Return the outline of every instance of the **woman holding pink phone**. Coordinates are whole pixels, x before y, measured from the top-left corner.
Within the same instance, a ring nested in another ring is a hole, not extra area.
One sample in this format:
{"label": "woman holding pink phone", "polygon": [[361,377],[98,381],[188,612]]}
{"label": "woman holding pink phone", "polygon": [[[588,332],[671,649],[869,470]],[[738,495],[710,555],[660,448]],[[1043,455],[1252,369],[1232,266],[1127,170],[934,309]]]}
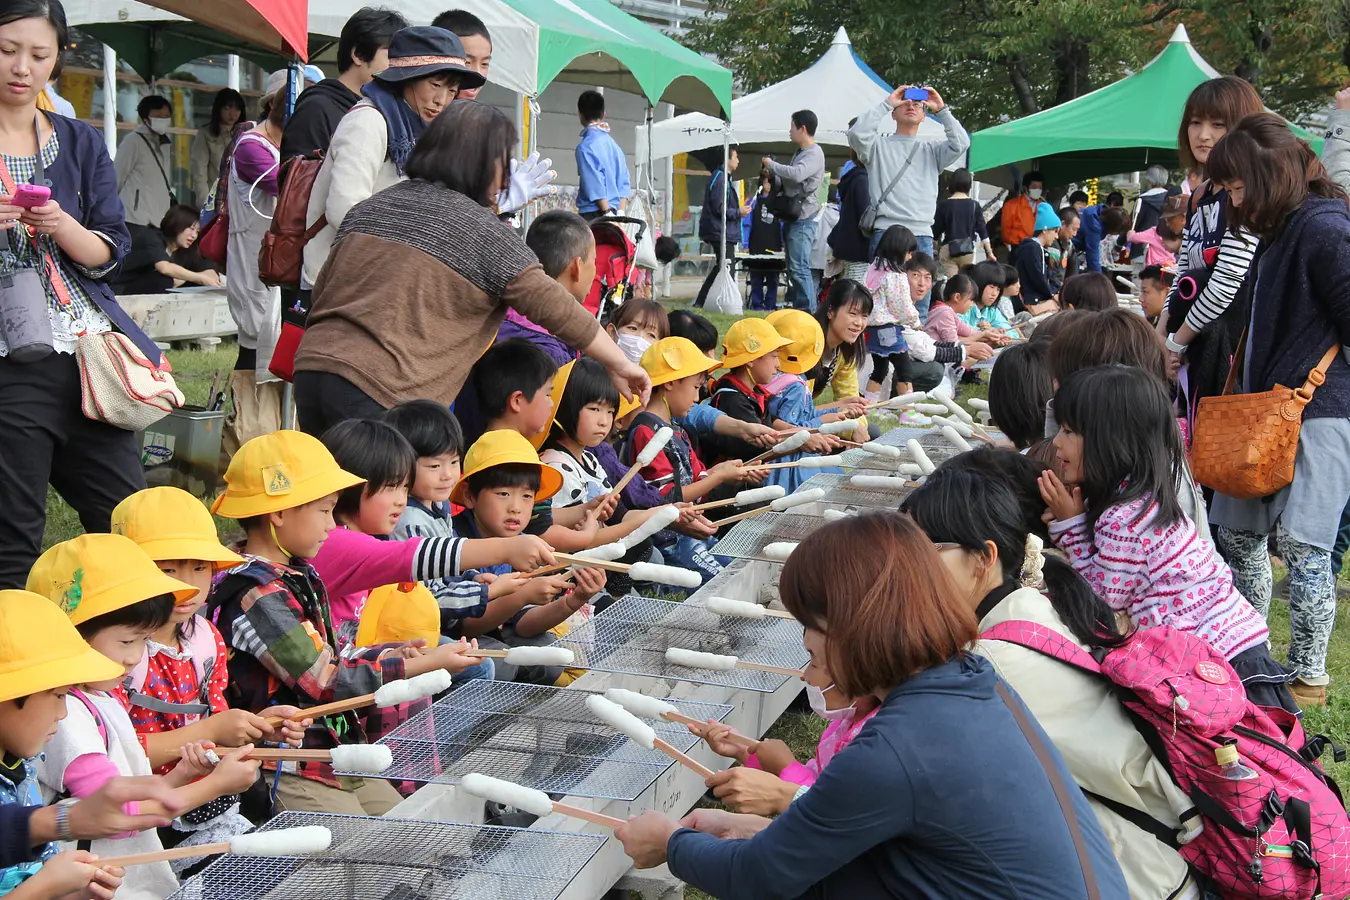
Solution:
{"label": "woman holding pink phone", "polygon": [[0,0],[0,276],[0,304],[30,314],[0,319],[0,511],[0,588],[22,588],[28,571],[41,551],[49,483],[78,513],[86,531],[108,532],[112,509],[128,495],[146,486],[134,434],[87,418],[82,414],[80,374],[75,352],[79,336],[118,330],[127,335],[153,361],[160,362],[161,352],[118,305],[107,280],[122,261],[130,245],[113,165],[100,133],[81,121],[38,112],[38,96],[59,73],[63,48],[70,44],[65,14],[59,0]]}

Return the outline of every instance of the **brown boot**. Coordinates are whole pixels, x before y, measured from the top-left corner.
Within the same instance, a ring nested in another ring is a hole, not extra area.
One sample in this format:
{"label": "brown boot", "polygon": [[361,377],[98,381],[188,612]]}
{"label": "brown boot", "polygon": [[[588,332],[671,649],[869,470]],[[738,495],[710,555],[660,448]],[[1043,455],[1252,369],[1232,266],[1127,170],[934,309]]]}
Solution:
{"label": "brown boot", "polygon": [[1310,685],[1298,680],[1289,683],[1290,692],[1300,708],[1317,707],[1326,706],[1326,685]]}

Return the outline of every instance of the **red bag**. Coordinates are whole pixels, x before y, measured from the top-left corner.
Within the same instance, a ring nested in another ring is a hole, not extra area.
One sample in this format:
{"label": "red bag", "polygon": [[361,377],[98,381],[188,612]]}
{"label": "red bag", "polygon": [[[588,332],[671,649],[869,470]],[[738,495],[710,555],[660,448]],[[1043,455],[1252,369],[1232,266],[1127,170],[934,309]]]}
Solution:
{"label": "red bag", "polygon": [[196,246],[198,250],[205,259],[219,267],[220,271],[224,272],[226,268],[228,246],[229,218],[228,211],[219,211],[200,232]]}

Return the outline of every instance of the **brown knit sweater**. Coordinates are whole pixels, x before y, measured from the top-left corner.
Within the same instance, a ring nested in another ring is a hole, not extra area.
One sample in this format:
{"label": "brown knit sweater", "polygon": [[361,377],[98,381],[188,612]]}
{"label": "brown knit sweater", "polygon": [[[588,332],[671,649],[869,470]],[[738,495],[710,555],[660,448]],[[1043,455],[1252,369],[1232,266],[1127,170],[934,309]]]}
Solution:
{"label": "brown knit sweater", "polygon": [[407,181],[385,190],[355,206],[343,221],[332,252],[316,282],[307,330],[295,358],[295,370],[328,372],[344,378],[387,408],[411,399],[429,399],[448,405],[457,397],[472,365],[491,344],[509,306],[574,348],[585,348],[599,331],[597,321],[559,284],[547,276],[526,243],[490,211],[461,194],[427,182]]}

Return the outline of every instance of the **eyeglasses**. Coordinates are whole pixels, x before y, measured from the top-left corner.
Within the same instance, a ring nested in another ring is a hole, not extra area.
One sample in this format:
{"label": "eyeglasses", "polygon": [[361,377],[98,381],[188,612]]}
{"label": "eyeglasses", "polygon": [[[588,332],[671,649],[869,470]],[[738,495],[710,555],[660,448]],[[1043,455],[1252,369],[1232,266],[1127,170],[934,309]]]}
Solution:
{"label": "eyeglasses", "polygon": [[933,545],[936,551],[940,553],[945,551],[963,549],[962,545],[957,543],[947,542],[937,543],[936,541]]}

